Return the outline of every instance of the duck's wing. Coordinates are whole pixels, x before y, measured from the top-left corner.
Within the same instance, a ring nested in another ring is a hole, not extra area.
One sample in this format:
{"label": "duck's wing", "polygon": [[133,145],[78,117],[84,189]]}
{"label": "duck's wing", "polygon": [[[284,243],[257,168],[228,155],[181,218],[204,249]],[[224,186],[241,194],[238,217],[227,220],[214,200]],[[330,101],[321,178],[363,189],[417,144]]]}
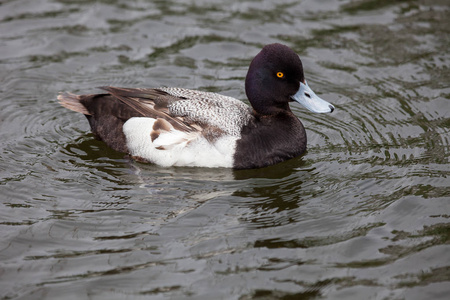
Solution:
{"label": "duck's wing", "polygon": [[175,129],[188,132],[197,131],[201,131],[207,127],[211,131],[221,131],[234,136],[239,136],[242,127],[249,122],[252,117],[251,108],[241,101],[234,98],[214,93],[180,88],[169,88],[165,87],[156,89],[134,88],[100,87],[129,106],[143,116],[155,118],[162,118],[170,122]]}
{"label": "duck's wing", "polygon": [[160,88],[173,96],[182,98],[169,104],[169,111],[171,115],[183,117],[200,124],[204,124],[218,129],[232,136],[239,136],[243,126],[247,124],[252,117],[252,109],[247,105],[241,101],[234,98],[210,92],[206,92],[179,88]]}
{"label": "duck's wing", "polygon": [[106,91],[126,105],[136,111],[139,116],[146,117],[150,117],[156,119],[161,118],[167,120],[175,129],[188,132],[199,130],[191,126],[181,118],[178,118],[170,115],[168,107],[169,103],[180,99],[158,89],[138,88],[124,88],[105,86],[99,88]]}

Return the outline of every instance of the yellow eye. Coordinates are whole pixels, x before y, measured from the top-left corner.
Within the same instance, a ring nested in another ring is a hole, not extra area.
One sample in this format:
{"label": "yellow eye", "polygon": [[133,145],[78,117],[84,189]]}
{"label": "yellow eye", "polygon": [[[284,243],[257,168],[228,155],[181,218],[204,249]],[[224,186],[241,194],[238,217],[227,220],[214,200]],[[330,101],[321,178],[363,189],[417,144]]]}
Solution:
{"label": "yellow eye", "polygon": [[278,78],[284,78],[284,73],[282,72],[277,72],[277,74],[276,74]]}

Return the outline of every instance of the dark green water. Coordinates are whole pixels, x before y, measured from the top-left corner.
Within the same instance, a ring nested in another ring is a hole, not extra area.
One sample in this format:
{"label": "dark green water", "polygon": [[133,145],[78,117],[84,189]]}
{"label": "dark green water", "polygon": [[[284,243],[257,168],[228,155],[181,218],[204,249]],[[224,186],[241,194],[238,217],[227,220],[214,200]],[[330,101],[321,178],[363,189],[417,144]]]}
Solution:
{"label": "dark green water", "polygon": [[[276,1],[127,1],[13,0],[0,3],[0,299],[448,299],[450,289],[450,8],[447,0],[382,1],[368,0]],[[56,95],[61,91],[80,93],[96,92],[95,87],[106,85],[137,87],[174,86],[219,92],[245,101],[244,80],[249,62],[263,45],[277,41],[292,47],[301,56],[309,85],[323,98],[337,106],[331,115],[314,115],[294,104],[293,110],[307,128],[309,150],[305,156],[265,169],[244,171],[195,168],[165,168],[131,161],[93,138],[84,117],[56,105]]]}

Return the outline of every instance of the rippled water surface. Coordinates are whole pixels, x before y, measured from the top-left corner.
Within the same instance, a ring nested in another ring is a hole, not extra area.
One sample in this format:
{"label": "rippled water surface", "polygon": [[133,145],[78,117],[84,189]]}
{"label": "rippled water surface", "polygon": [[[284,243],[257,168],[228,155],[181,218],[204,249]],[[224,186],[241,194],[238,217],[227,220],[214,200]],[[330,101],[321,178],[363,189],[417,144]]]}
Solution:
{"label": "rippled water surface", "polygon": [[[450,292],[450,51],[450,10],[448,0],[385,1],[363,0],[144,1],[0,0],[0,299],[447,299]],[[84,117],[60,107],[55,100],[59,91],[89,93],[104,85],[139,87],[175,86],[218,92],[246,101],[243,83],[249,62],[265,43],[282,42],[301,55],[309,85],[321,96],[337,106],[334,114],[314,115],[294,103],[293,110],[307,128],[309,148],[305,156],[264,169],[242,171],[196,168],[163,168],[130,160],[94,138]]]}

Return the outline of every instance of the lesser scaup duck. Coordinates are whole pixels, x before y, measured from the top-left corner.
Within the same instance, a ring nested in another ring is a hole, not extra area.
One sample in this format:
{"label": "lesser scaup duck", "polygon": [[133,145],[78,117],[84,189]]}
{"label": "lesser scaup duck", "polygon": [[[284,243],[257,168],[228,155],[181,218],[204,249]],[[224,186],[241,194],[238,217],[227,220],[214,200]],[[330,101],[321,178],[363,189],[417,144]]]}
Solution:
{"label": "lesser scaup duck", "polygon": [[251,63],[245,81],[245,91],[253,109],[237,99],[210,92],[168,87],[154,89],[134,88],[100,87],[108,93],[85,95],[77,95],[69,93],[59,94],[58,99],[63,106],[74,111],[82,113],[87,117],[93,133],[115,150],[127,153],[136,159],[150,162],[163,166],[229,167],[237,169],[259,168],[275,164],[301,155],[306,149],[307,138],[303,125],[290,109],[289,102],[297,101],[313,112],[323,113],[332,112],[335,107],[318,97],[310,88],[305,80],[302,64],[298,55],[288,47],[280,44],[271,44],[264,47]]}

